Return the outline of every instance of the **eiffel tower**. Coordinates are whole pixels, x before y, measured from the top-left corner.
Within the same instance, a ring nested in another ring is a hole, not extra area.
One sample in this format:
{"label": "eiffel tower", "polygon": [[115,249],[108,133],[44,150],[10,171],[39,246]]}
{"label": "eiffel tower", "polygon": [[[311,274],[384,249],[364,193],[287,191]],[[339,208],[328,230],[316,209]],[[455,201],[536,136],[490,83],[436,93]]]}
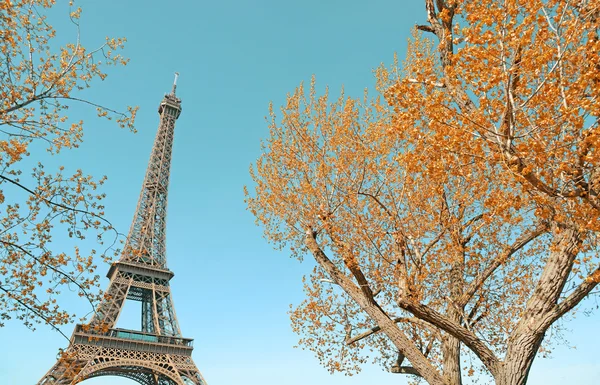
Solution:
{"label": "eiffel tower", "polygon": [[[76,384],[89,378],[110,375],[129,378],[143,385],[207,385],[192,359],[193,340],[182,337],[174,309],[169,284],[174,275],[167,267],[165,246],[167,197],[175,123],[181,112],[181,100],[175,95],[177,78],[176,74],[171,94],[165,95],[158,109],[160,121],[134,218],[120,259],[112,264],[107,275],[110,281],[106,295],[88,324],[76,326],[67,349],[60,355],[56,363],[40,381],[38,385],[57,385]],[[141,331],[116,328],[116,323],[126,299],[141,302]]]}

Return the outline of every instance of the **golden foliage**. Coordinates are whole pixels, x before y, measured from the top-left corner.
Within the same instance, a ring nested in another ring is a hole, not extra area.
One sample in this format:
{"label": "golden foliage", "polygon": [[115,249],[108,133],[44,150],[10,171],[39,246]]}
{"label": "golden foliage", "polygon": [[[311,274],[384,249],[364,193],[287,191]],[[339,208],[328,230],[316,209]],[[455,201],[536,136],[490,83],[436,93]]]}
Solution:
{"label": "golden foliage", "polygon": [[425,1],[429,25],[416,27],[437,37],[438,46],[415,30],[405,62],[376,70],[378,97],[349,98],[343,94],[333,102],[327,93],[318,97],[313,80],[309,92],[298,86],[278,113],[270,108],[269,138],[263,144],[263,154],[250,171],[256,185],[254,194],[246,193],[248,206],[265,230],[265,237],[280,247],[288,246],[297,258],[310,251],[319,265],[305,284],[306,300],[291,312],[294,330],[303,335],[300,344],[314,350],[322,363],[332,371],[356,372],[374,349],[388,366],[395,362],[394,372],[416,374],[433,384],[460,384],[462,369],[468,377],[474,374],[473,366],[461,368],[461,355],[470,354],[497,383],[522,385],[547,330],[591,292],[600,277],[597,237],[600,230],[600,161],[599,152],[600,82],[600,7],[592,1]]}
{"label": "golden foliage", "polygon": [[[61,47],[53,42],[55,31],[44,16],[45,9],[52,7],[55,2],[51,0],[8,0],[0,2],[0,50],[3,60],[0,70],[0,129],[5,138],[0,140],[0,209],[2,213],[0,217],[0,318],[4,320],[16,317],[32,328],[34,322],[43,322],[56,326],[72,321],[75,316],[61,307],[57,297],[65,286],[94,302],[99,298],[95,291],[100,276],[94,276],[96,250],[83,255],[76,246],[72,254],[53,250],[52,245],[63,233],[77,240],[83,240],[90,231],[102,246],[105,232],[114,231],[103,217],[103,194],[97,191],[106,178],[96,180],[79,170],[71,176],[65,175],[63,167],[54,172],[48,172],[41,162],[29,173],[24,173],[20,161],[29,156],[40,159],[39,151],[44,148],[54,155],[64,149],[79,147],[83,137],[83,121],[71,122],[66,114],[68,107],[76,103],[97,107],[99,116],[116,120],[119,126],[132,129],[137,108],[129,107],[127,113],[118,112],[77,97],[78,92],[91,86],[92,80],[106,78],[105,66],[124,65],[128,62],[118,53],[126,40],[109,38],[97,49],[89,51],[77,41]],[[79,28],[80,8],[71,8],[69,19]],[[105,251],[100,253],[104,259],[109,247],[101,246]]]}

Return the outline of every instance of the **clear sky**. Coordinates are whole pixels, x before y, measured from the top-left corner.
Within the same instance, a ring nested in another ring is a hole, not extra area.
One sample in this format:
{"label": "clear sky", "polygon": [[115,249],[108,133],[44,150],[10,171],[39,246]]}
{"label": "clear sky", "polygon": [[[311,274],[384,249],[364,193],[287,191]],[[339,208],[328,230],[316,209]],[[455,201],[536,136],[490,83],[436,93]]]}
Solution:
{"label": "clear sky", "polygon": [[[84,146],[52,160],[97,175],[108,175],[106,215],[122,233],[129,229],[158,122],[157,108],[164,93],[170,90],[174,72],[179,71],[178,96],[182,99],[183,113],[177,121],[169,196],[167,243],[169,267],[176,273],[171,285],[177,314],[184,337],[195,338],[194,360],[210,385],[351,385],[405,385],[406,379],[370,365],[358,376],[329,375],[309,351],[293,348],[298,338],[291,330],[287,313],[290,305],[302,300],[301,277],[312,268],[308,258],[302,264],[267,244],[243,201],[242,185],[249,184],[248,167],[260,155],[259,141],[268,134],[265,118],[270,100],[277,106],[284,103],[286,94],[315,73],[319,87],[330,86],[333,94],[344,84],[347,94],[361,96],[363,88],[375,86],[372,70],[382,62],[391,63],[395,51],[403,58],[412,25],[424,21],[424,7],[421,0],[305,0],[301,1],[251,0],[181,0],[175,1],[137,0],[78,0],[83,9],[81,28],[83,42],[90,48],[101,44],[106,36],[127,36],[126,55],[132,59],[128,67],[111,69],[108,78],[87,94],[96,101],[118,109],[130,104],[139,106],[136,135],[119,129],[111,123],[94,119],[94,111],[81,106],[70,113],[87,121]],[[0,385],[34,384],[51,367],[59,347],[65,347],[65,338],[41,325],[34,333],[15,321],[0,329]],[[598,316],[580,316],[567,327],[573,331],[565,335],[577,349],[558,347],[551,359],[535,361],[529,384],[594,384],[600,378]],[[74,38],[76,32],[68,22],[66,0],[59,0],[52,16],[60,40]],[[127,305],[119,327],[138,327],[139,316],[134,303]],[[84,382],[91,385],[133,385],[133,381],[113,377],[101,377]],[[85,304],[66,296],[66,304],[72,309],[85,309]],[[100,266],[99,273],[104,275],[108,266]],[[62,328],[70,336],[72,325]]]}

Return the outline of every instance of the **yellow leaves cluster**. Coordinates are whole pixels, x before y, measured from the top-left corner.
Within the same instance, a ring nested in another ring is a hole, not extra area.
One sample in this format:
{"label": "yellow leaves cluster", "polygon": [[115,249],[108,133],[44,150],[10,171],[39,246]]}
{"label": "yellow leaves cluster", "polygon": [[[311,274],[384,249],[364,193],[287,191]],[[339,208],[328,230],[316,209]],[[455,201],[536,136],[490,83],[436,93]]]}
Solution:
{"label": "yellow leaves cluster", "polygon": [[[115,55],[113,51],[122,49],[125,39],[107,39],[103,45],[91,51],[86,50],[80,43],[67,44],[56,53],[51,42],[55,34],[54,29],[47,23],[39,7],[51,7],[54,2],[36,0],[11,3],[3,21],[7,25],[0,47],[8,58],[10,76],[3,76],[0,85],[0,93],[2,97],[0,104],[0,120],[3,124],[25,130],[30,138],[44,138],[53,143],[51,151],[59,151],[61,147],[71,147],[80,142],[81,136],[77,129],[61,127],[68,118],[65,111],[73,100],[79,102],[74,96],[75,92],[89,87],[94,78],[104,79],[106,75],[103,69],[107,65],[124,65],[128,61],[119,54]],[[98,107],[104,110],[102,116],[110,119],[115,118],[120,126],[133,129],[134,113],[135,109],[130,107],[127,112],[116,111],[86,100],[84,102]],[[98,60],[97,55],[103,55],[109,59],[102,63]],[[73,17],[78,18],[80,9],[74,11]],[[32,60],[39,57],[39,62]]]}
{"label": "yellow leaves cluster", "polygon": [[[250,171],[256,187],[252,193],[245,190],[248,207],[265,229],[265,236],[279,247],[290,246],[292,253],[300,258],[306,251],[306,234],[316,234],[318,243],[339,270],[377,294],[376,302],[392,316],[405,314],[396,300],[405,294],[473,329],[494,351],[504,355],[508,340],[534,291],[558,233],[551,226],[577,229],[583,240],[574,260],[575,272],[569,279],[576,285],[599,281],[597,236],[600,229],[600,159],[598,155],[600,111],[600,7],[591,1],[581,7],[559,0],[491,1],[457,1],[454,13],[445,8],[437,16],[444,33],[437,48],[432,41],[415,32],[404,63],[376,69],[377,89],[384,97],[355,99],[342,94],[333,100],[327,90],[319,97],[313,80],[307,92],[302,85],[289,95],[285,105],[277,112],[270,106],[269,137],[262,145],[263,154]],[[352,301],[341,296],[320,279],[331,279],[316,270],[305,289],[308,299],[291,313],[295,330],[309,336],[300,343],[314,350],[323,364],[334,370],[353,370],[341,359],[348,356],[359,363],[359,355],[340,342],[347,334],[371,327]],[[374,336],[368,343],[388,359],[390,346]],[[423,341],[429,338],[425,329],[402,325],[402,330]],[[439,365],[441,340],[433,339],[432,346]],[[458,305],[461,315],[452,312]]]}
{"label": "yellow leaves cluster", "polygon": [[[44,9],[53,6],[55,2],[50,0],[0,0],[0,17],[3,27],[0,38],[0,48],[6,63],[0,71],[0,120],[5,137],[0,139],[0,161],[2,168],[0,175],[0,226],[3,230],[0,237],[0,319],[17,318],[31,328],[37,321],[59,326],[70,321],[75,317],[60,306],[61,286],[68,285],[93,303],[101,297],[96,293],[99,277],[92,274],[95,270],[95,250],[73,250],[70,254],[52,249],[56,244],[55,239],[70,236],[81,242],[91,231],[94,240],[102,244],[107,233],[112,233],[112,226],[102,216],[104,194],[94,191],[104,182],[105,178],[97,180],[79,170],[73,176],[65,176],[63,166],[55,173],[48,173],[41,163],[29,173],[23,173],[20,161],[27,156],[35,156],[43,145],[52,153],[79,146],[83,137],[83,121],[70,121],[66,111],[74,102],[100,107],[102,117],[116,120],[120,126],[132,129],[137,108],[129,107],[127,112],[114,111],[90,100],[81,100],[76,97],[77,92],[88,87],[94,79],[105,77],[104,66],[125,64],[126,60],[114,52],[123,48],[124,39],[109,39],[101,46],[89,52],[79,42],[59,47],[52,41],[56,33],[44,16]],[[70,16],[77,23],[82,10],[74,8]],[[97,57],[111,51],[107,62],[100,63]],[[100,257],[110,259],[111,246]]]}
{"label": "yellow leaves cluster", "polygon": [[9,140],[0,140],[0,155],[3,160],[9,165],[16,162],[20,160],[23,155],[27,155],[27,143],[18,139],[12,138]]}

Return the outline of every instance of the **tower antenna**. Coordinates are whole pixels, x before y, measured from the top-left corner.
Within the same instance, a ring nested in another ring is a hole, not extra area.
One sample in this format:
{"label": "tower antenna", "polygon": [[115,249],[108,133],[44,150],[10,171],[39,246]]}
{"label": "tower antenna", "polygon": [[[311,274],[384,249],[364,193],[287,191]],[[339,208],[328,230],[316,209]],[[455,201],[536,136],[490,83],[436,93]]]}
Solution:
{"label": "tower antenna", "polygon": [[172,93],[174,96],[176,93],[177,81],[179,74],[178,72],[175,72],[175,76],[173,84]]}

